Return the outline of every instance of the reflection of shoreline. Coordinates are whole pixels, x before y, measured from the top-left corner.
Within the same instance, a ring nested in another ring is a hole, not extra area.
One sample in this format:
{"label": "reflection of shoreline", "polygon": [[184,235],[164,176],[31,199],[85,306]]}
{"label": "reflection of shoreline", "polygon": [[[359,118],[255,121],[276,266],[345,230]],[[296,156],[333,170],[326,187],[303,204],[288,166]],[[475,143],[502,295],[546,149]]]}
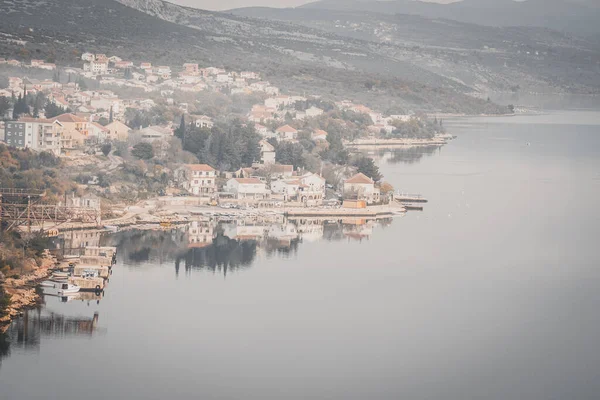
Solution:
{"label": "reflection of shoreline", "polygon": [[432,146],[443,146],[453,137],[449,135],[447,136],[437,136],[431,139],[413,139],[409,138],[389,139],[358,139],[352,142],[345,143],[349,148],[372,149],[382,148],[405,147]]}
{"label": "reflection of shoreline", "polygon": [[14,320],[5,334],[0,335],[0,359],[4,356],[10,355],[10,348],[38,349],[40,345],[42,337],[63,338],[69,336],[91,336],[98,331],[98,324],[99,314],[96,312],[91,318],[79,317],[69,317],[37,308],[38,309],[25,310],[23,316]]}
{"label": "reflection of shoreline", "polygon": [[119,254],[124,264],[131,267],[140,266],[152,260],[162,263],[174,263],[177,275],[182,269],[187,274],[194,270],[204,270],[221,273],[225,275],[229,272],[250,267],[257,258],[277,256],[285,258],[294,253],[300,251],[300,244],[304,242],[309,243],[321,240],[359,240],[368,239],[375,228],[391,224],[392,218],[366,218],[362,217],[348,218],[334,217],[324,218],[296,217],[276,221],[260,220],[222,221],[218,219],[201,218],[186,225],[174,227],[172,230],[126,231],[106,236],[103,245],[117,246]]}

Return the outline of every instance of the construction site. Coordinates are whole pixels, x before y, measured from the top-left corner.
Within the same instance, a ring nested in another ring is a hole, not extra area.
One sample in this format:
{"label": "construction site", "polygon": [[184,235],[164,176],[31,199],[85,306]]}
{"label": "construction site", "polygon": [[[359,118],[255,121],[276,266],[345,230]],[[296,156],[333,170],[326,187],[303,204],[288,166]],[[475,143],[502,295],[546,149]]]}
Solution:
{"label": "construction site", "polygon": [[75,223],[83,223],[89,226],[101,226],[101,219],[100,202],[93,199],[87,199],[73,196],[69,197],[65,195],[64,201],[56,203],[47,202],[46,193],[42,191],[12,188],[0,188],[0,224],[6,231],[17,230],[28,233],[37,232],[44,232],[50,235],[66,224]]}

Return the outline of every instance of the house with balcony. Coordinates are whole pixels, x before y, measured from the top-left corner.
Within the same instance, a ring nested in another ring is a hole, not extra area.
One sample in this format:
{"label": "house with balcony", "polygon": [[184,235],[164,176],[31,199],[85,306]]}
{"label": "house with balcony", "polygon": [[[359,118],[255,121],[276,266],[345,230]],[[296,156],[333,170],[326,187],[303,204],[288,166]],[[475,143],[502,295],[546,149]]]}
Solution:
{"label": "house with balcony", "polygon": [[179,168],[176,172],[176,176],[182,187],[191,194],[206,197],[210,197],[217,192],[217,171],[209,165],[205,164],[188,164]]}
{"label": "house with balcony", "polygon": [[225,186],[225,191],[232,194],[237,200],[251,200],[253,201],[266,199],[270,197],[270,192],[266,187],[266,183],[257,178],[233,178],[228,180]]}

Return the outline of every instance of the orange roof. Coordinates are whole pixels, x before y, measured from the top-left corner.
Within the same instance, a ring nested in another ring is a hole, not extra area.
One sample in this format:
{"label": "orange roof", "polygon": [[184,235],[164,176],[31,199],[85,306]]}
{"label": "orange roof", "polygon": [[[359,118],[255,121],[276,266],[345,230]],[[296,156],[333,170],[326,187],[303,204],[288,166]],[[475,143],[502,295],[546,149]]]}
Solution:
{"label": "orange roof", "polygon": [[374,182],[372,179],[361,173],[358,173],[349,179],[345,181],[345,183],[356,184],[374,184]]}
{"label": "orange roof", "polygon": [[88,121],[82,118],[75,115],[69,113],[65,113],[58,116],[54,118],[60,122],[88,122]]}
{"label": "orange roof", "polygon": [[256,178],[235,178],[235,179],[238,183],[245,184],[259,184],[263,183],[260,179]]}
{"label": "orange roof", "polygon": [[294,128],[289,125],[285,125],[283,126],[278,128],[277,131],[277,132],[286,133],[297,133],[298,131]]}
{"label": "orange roof", "polygon": [[187,164],[186,167],[191,170],[194,171],[215,171],[215,169],[210,166],[206,164]]}

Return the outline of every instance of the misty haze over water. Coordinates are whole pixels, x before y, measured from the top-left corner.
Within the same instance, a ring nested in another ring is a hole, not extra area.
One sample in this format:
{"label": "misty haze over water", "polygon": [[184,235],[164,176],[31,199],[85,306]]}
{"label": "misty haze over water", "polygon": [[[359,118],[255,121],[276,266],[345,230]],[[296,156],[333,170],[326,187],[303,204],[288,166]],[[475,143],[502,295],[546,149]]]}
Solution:
{"label": "misty haze over water", "polygon": [[[53,0],[49,2],[10,0],[0,10],[0,400],[51,399],[249,399],[597,400],[600,396],[600,316],[600,256],[597,248],[600,234],[600,2],[594,0],[466,0],[462,1],[364,0]],[[78,260],[82,248],[99,250],[100,245],[117,248],[117,263],[110,269]],[[66,267],[53,278],[75,293],[52,296],[44,263]],[[92,269],[77,273],[64,279],[70,261]],[[95,276],[95,268],[107,274],[107,281]]]}
{"label": "misty haze over water", "polygon": [[[447,123],[459,139],[413,163],[387,162],[394,152],[377,155],[382,170],[394,184],[425,194],[430,200],[424,212],[409,213],[384,227],[376,226],[360,242],[340,232],[339,239],[300,240],[291,251],[252,256],[242,269],[232,268],[224,277],[222,267],[216,271],[183,267],[176,274],[176,257],[154,249],[146,262],[128,259],[124,248],[105,297],[99,305],[76,302],[61,304],[47,297],[47,309],[67,315],[91,318],[97,311],[99,332],[90,337],[41,335],[31,349],[14,335],[10,354],[1,361],[0,385],[6,398],[47,398],[47,388],[66,374],[70,379],[69,389],[60,395],[65,399],[121,397],[133,391],[141,398],[187,398],[200,394],[204,398],[416,398],[461,399],[465,398],[594,399],[600,388],[595,377],[600,365],[596,342],[600,328],[593,306],[599,302],[596,239],[600,234],[596,200],[600,194],[598,112],[554,111],[546,115],[490,118],[458,119]],[[153,246],[154,239],[145,246],[143,233],[135,247]],[[80,366],[93,359],[93,373]],[[90,390],[101,376],[102,390]],[[23,375],[36,384],[22,384]]]}

